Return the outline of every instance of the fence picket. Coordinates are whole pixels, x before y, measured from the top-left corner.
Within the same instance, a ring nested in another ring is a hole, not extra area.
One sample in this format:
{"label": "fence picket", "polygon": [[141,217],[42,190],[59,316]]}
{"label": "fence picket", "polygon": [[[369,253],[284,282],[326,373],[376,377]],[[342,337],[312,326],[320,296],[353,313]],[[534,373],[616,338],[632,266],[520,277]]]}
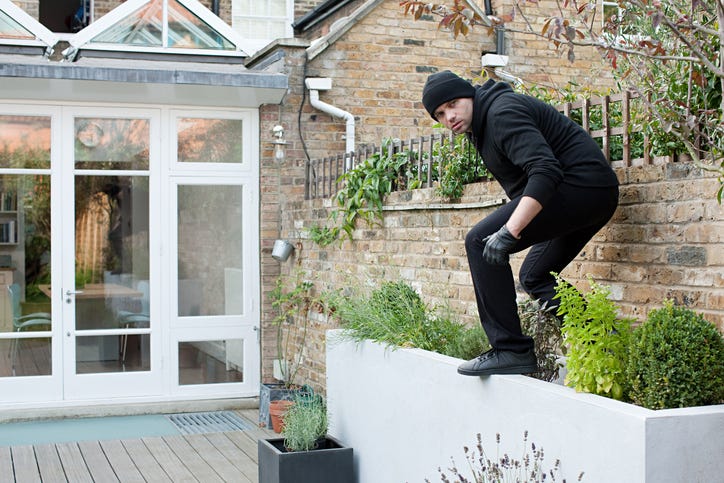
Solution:
{"label": "fence picket", "polygon": [[[631,147],[631,133],[642,130],[631,123],[631,101],[637,97],[634,93],[625,91],[611,96],[596,97],[575,102],[567,102],[555,107],[566,116],[570,118],[580,109],[581,126],[595,138],[599,139],[605,157],[614,166],[632,166],[632,163],[648,165],[652,163],[650,151],[650,140],[647,134],[643,134],[643,159],[632,160]],[[378,146],[366,144],[352,152],[339,154],[318,160],[311,160],[306,163],[305,199],[334,197],[339,188],[338,178],[376,153],[384,155],[384,142]],[[435,154],[435,146],[454,142],[454,134],[437,133],[408,139],[410,141],[395,140],[388,145],[388,156],[407,151],[407,164],[416,168],[416,177],[422,188],[431,187],[433,183],[433,169],[437,163],[437,179],[442,177],[442,163],[438,163]],[[622,159],[612,159],[611,144],[613,136],[622,136]],[[601,109],[602,129],[591,130],[591,113],[594,108]],[[621,125],[614,126],[612,120],[612,104],[621,103]],[[399,190],[408,190],[407,184],[394,187]]]}

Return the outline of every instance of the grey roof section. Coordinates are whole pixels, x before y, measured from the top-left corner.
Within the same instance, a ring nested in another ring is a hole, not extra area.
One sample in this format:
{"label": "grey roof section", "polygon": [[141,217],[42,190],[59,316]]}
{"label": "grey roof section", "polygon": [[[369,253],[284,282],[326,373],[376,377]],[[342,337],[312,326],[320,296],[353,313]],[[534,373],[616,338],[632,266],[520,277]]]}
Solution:
{"label": "grey roof section", "polygon": [[304,31],[312,27],[349,3],[356,0],[328,0],[320,4],[306,14],[295,21],[291,26],[296,30]]}
{"label": "grey roof section", "polygon": [[252,71],[238,64],[171,62],[131,59],[82,58],[75,62],[51,62],[46,59],[23,56],[0,55],[0,90],[3,96],[38,99],[57,99],[86,101],[106,101],[113,99],[124,102],[188,103],[202,105],[212,105],[216,102],[223,106],[254,107],[264,104],[281,102],[288,87],[287,75]]}

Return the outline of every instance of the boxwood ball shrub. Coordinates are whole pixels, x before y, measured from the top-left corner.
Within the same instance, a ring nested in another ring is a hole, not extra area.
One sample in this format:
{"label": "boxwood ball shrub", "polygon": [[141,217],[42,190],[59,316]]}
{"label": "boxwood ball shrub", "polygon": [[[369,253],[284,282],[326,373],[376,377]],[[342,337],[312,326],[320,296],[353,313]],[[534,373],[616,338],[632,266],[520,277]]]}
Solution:
{"label": "boxwood ball shrub", "polygon": [[633,403],[652,409],[700,406],[723,403],[724,399],[724,340],[715,326],[690,309],[675,306],[668,301],[663,308],[650,312],[647,321],[635,330],[630,350],[627,374],[631,387],[629,395]]}

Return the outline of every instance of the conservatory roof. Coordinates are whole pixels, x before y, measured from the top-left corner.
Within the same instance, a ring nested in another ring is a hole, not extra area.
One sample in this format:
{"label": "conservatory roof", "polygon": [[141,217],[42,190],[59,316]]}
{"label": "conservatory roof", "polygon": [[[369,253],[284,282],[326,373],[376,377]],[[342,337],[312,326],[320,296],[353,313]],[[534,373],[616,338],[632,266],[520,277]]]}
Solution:
{"label": "conservatory roof", "polygon": [[62,53],[67,60],[74,60],[78,54],[94,56],[121,56],[125,53],[155,54],[153,53],[218,57],[220,61],[228,62],[235,58],[243,58],[248,55],[243,45],[245,41],[227,24],[196,0],[128,0],[68,39],[71,46]]}

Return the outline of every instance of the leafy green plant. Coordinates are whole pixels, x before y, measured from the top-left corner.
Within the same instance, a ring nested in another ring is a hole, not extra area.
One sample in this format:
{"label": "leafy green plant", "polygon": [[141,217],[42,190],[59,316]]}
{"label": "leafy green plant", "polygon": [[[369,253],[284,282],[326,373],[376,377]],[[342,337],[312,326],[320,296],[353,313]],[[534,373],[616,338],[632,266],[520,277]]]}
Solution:
{"label": "leafy green plant", "polygon": [[311,240],[321,247],[327,246],[331,244],[339,238],[340,228],[336,226],[331,228],[326,226],[314,225],[307,230]]}
{"label": "leafy green plant", "polygon": [[724,340],[714,325],[706,321],[702,316],[687,308],[674,306],[671,301],[667,301],[663,308],[651,311],[646,322],[634,330],[630,352],[627,373],[631,386],[630,396],[633,402],[651,409],[658,409],[716,404],[724,402]]}
{"label": "leafy green plant", "polygon": [[474,148],[462,134],[454,138],[453,142],[436,142],[433,147],[433,156],[435,160],[432,164],[415,162],[421,157],[427,158],[427,153],[421,153],[409,150],[396,150],[394,141],[389,138],[383,140],[381,149],[338,178],[337,182],[343,185],[334,198],[337,208],[330,212],[325,226],[315,225],[308,229],[309,238],[320,246],[327,246],[343,237],[351,239],[358,220],[362,220],[372,227],[382,219],[382,210],[385,197],[394,190],[419,188],[430,170],[430,179],[438,182],[437,193],[451,201],[458,200],[461,196],[465,185],[482,179],[491,177]]}
{"label": "leafy green plant", "polygon": [[562,364],[559,357],[565,353],[563,342],[560,321],[553,312],[554,308],[541,306],[539,302],[528,298],[519,302],[518,307],[522,332],[533,338],[536,358],[538,362],[539,370],[531,376],[548,382],[557,381],[560,370]]}
{"label": "leafy green plant", "polygon": [[283,417],[284,425],[282,432],[285,447],[289,451],[308,451],[316,448],[319,440],[326,435],[328,427],[327,409],[325,400],[319,395],[310,396],[305,393],[298,393],[294,399],[294,403],[287,411]]}
{"label": "leafy green plant", "polygon": [[[466,446],[462,447],[471,473],[472,479],[457,467],[454,460],[451,461],[452,465],[448,470],[452,473],[450,477],[439,467],[442,482],[449,483],[455,482],[464,483],[538,483],[550,481],[555,482],[560,473],[560,461],[556,460],[552,468],[545,469],[544,460],[544,450],[531,442],[528,447],[528,432],[526,431],[523,438],[524,454],[520,459],[511,458],[507,453],[500,455],[501,435],[496,433],[496,444],[498,448],[496,458],[492,459],[486,452],[483,446],[481,434],[477,433],[477,443],[473,450]],[[580,472],[577,480],[582,481],[584,473]],[[429,479],[424,480],[429,483]]]}
{"label": "leafy green plant", "polygon": [[367,297],[356,292],[344,296],[337,293],[328,296],[336,317],[338,317],[342,328],[348,329],[348,336],[359,341],[369,339],[395,347],[414,347],[432,351],[458,358],[469,359],[484,351],[487,340],[481,327],[469,328],[446,317],[437,315],[422,300],[418,293],[404,281],[384,283]]}
{"label": "leafy green plant", "polygon": [[626,362],[631,331],[632,319],[617,317],[618,307],[609,299],[610,289],[596,283],[589,277],[590,292],[583,294],[557,275],[556,298],[560,299],[560,306],[557,313],[563,316],[562,334],[567,348],[567,373],[565,383],[577,390],[622,400],[626,397]]}
{"label": "leafy green plant", "polygon": [[308,313],[319,302],[312,297],[313,286],[311,282],[304,280],[304,273],[299,271],[294,276],[294,284],[291,289],[285,290],[284,279],[281,275],[276,281],[274,288],[270,294],[272,308],[278,312],[272,322],[277,330],[276,348],[285,387],[294,387],[296,376],[302,364],[303,351],[306,341],[309,320]]}
{"label": "leafy green plant", "polygon": [[466,136],[462,134],[454,137],[453,142],[437,142],[433,147],[433,155],[438,159],[440,175],[436,193],[450,201],[455,201],[461,198],[465,185],[486,178],[492,178],[472,143],[468,142]]}
{"label": "leafy green plant", "polygon": [[333,227],[323,226],[315,226],[310,229],[310,238],[321,246],[329,245],[344,234],[351,239],[358,220],[362,220],[371,225],[377,224],[382,217],[382,210],[384,198],[397,186],[407,186],[409,177],[414,175],[411,173],[403,174],[403,168],[407,165],[411,155],[408,151],[397,152],[392,148],[393,141],[389,138],[384,140],[380,150],[360,163],[352,169],[341,175],[337,181],[343,185],[334,198],[338,208],[332,211],[327,220],[332,222]]}

